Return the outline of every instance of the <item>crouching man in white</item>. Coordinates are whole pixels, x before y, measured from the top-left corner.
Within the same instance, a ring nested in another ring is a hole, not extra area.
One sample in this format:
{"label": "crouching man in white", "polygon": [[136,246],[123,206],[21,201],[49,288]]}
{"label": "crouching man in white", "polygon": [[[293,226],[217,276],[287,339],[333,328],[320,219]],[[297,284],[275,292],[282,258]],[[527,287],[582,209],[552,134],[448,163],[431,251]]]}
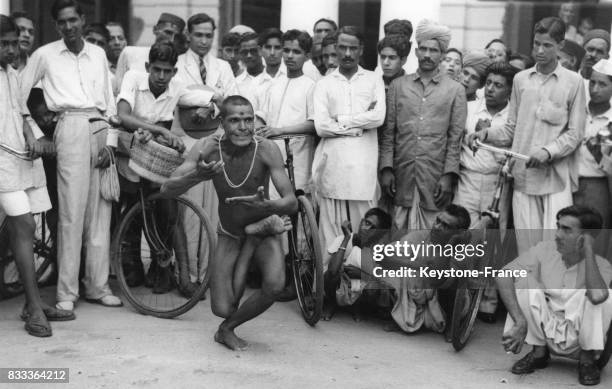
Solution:
{"label": "crouching man in white", "polygon": [[541,242],[507,265],[504,269],[527,269],[527,277],[522,279],[496,278],[501,297],[509,312],[504,331],[502,342],[507,352],[519,353],[524,342],[533,346],[533,350],[513,365],[512,374],[527,374],[547,366],[550,359],[550,353],[571,357],[579,357],[579,382],[584,385],[597,385],[600,380],[600,368],[595,362],[597,355],[604,348],[607,332],[612,319],[612,300],[609,289],[612,278],[612,266],[607,260],[593,253],[594,236],[602,226],[602,217],[590,207],[572,206],[561,209],[557,214],[557,230],[554,242],[550,241]]}

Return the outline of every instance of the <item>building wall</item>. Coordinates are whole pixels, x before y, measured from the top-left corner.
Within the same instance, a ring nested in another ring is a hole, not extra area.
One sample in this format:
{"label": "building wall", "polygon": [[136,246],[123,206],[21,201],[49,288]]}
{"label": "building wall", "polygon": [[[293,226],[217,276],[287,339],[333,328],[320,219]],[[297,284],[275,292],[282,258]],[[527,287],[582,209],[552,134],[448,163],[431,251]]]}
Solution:
{"label": "building wall", "polygon": [[461,50],[466,50],[483,49],[485,44],[495,38],[501,38],[503,33],[503,23],[506,2],[486,2],[475,0],[441,0],[440,22],[448,26],[452,31],[452,40],[449,47],[455,47]]}
{"label": "building wall", "polygon": [[130,34],[132,39],[133,44],[145,46],[154,43],[153,27],[156,23],[160,14],[164,12],[172,13],[187,20],[188,17],[194,14],[202,12],[207,14],[217,21],[219,20],[219,2],[225,0],[163,0],[153,2],[149,0],[132,0],[132,12],[133,20]]}

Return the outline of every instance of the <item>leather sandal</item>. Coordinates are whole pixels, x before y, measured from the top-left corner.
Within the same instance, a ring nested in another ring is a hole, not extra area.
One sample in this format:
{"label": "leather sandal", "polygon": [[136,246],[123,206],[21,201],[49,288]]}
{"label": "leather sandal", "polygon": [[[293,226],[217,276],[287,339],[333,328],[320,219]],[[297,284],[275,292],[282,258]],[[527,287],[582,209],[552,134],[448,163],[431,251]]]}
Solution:
{"label": "leather sandal", "polygon": [[[43,311],[48,321],[68,321],[75,320],[76,316],[72,311],[62,310],[52,307],[44,307]],[[27,310],[25,306],[24,306],[21,313],[20,317],[22,321],[27,321],[31,315]]]}
{"label": "leather sandal", "polygon": [[37,337],[48,337],[52,336],[52,330],[47,320],[39,316],[37,317],[29,316],[26,321],[24,327],[27,332],[31,335]]}
{"label": "leather sandal", "polygon": [[534,357],[534,351],[532,351],[527,354],[521,359],[516,362],[512,367],[511,372],[514,374],[528,374],[532,373],[537,369],[542,369],[548,366],[550,359],[550,355],[547,349],[545,356],[538,358]]}

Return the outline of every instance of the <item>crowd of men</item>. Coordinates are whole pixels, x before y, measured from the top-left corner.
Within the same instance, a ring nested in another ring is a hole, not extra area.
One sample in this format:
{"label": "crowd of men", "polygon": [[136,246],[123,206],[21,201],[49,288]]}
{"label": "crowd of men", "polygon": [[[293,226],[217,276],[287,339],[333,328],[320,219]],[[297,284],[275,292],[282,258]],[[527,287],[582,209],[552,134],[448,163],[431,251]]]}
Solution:
{"label": "crowd of men", "polygon": [[[496,195],[501,154],[472,148],[476,140],[528,156],[514,161],[511,171],[513,182],[499,195],[499,229],[516,239],[518,258],[505,265],[507,269],[530,269],[527,279],[497,279],[497,288],[488,289],[478,315],[485,321],[494,323],[498,292],[509,314],[503,338],[505,350],[518,353],[525,342],[534,349],[512,367],[514,374],[525,374],[548,365],[549,352],[579,357],[579,381],[584,384],[599,383],[598,352],[603,349],[612,317],[610,238],[597,230],[611,228],[612,159],[601,133],[612,121],[612,63],[609,59],[610,33],[601,29],[583,29],[580,35],[562,6],[560,17],[546,17],[535,24],[530,55],[513,52],[500,38],[490,41],[480,50],[464,51],[450,47],[451,29],[430,20],[420,21],[414,31],[411,21],[396,19],[384,24],[385,37],[378,42],[379,67],[372,71],[359,66],[365,40],[358,28],[320,18],[312,32],[268,28],[257,33],[247,26],[236,26],[220,39],[219,57],[211,52],[217,25],[208,14],[191,15],[188,20],[163,12],[153,28],[155,43],[150,47],[128,46],[124,28],[116,22],[87,24],[79,4],[72,0],[56,0],[51,12],[61,39],[34,49],[35,25],[27,14],[0,15],[1,142],[45,160],[24,161],[0,150],[0,207],[7,216],[13,252],[27,291],[22,318],[30,335],[51,336],[50,320],[72,320],[78,297],[110,307],[123,305],[108,286],[112,203],[101,195],[101,171],[108,166],[108,144],[117,155],[122,207],[134,203],[134,188],[141,179],[127,164],[130,142],[153,139],[184,154],[185,161],[160,188],[167,197],[183,194],[202,206],[218,228],[217,250],[210,266],[212,311],[224,319],[214,339],[235,351],[249,345],[233,329],[267,310],[285,291],[286,217],[297,211],[297,202],[284,166],[285,142],[268,138],[283,135],[304,135],[291,139],[295,187],[304,191],[317,210],[320,239],[325,252],[325,319],[330,321],[337,306],[369,305],[390,318],[394,328],[410,333],[425,328],[442,333],[448,328],[448,317],[433,279],[373,277],[373,267],[434,266],[433,258],[369,260],[373,243],[399,241],[455,244],[471,239],[466,230],[480,228]],[[54,308],[41,302],[33,275],[32,242],[34,231],[32,213],[48,212],[58,260],[57,304]],[[261,287],[241,303],[250,260],[261,272]],[[102,124],[88,119],[117,114],[124,130],[117,141]],[[404,68],[414,40],[418,69],[409,75]],[[136,266],[128,277],[134,285],[144,280],[143,269]],[[85,268],[80,291],[78,275],[83,251]],[[396,232],[383,239],[376,229]]]}

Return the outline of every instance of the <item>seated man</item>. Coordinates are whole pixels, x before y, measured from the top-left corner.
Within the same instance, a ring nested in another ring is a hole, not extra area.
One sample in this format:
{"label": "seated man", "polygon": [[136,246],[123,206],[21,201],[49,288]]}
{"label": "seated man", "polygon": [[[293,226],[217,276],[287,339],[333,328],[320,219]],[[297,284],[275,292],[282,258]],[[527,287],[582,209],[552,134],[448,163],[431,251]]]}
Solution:
{"label": "seated man", "polygon": [[511,270],[526,270],[526,277],[519,279],[498,277],[496,281],[500,295],[509,313],[506,323],[502,342],[507,352],[520,353],[524,342],[533,346],[533,350],[513,365],[512,374],[527,374],[546,367],[550,359],[549,352],[565,356],[579,356],[579,382],[584,385],[597,385],[600,379],[600,369],[594,362],[597,352],[603,350],[606,335],[612,319],[612,300],[609,289],[612,278],[612,266],[607,260],[594,254],[593,247],[594,237],[602,224],[602,217],[591,208],[580,206],[572,206],[561,209],[557,214],[557,229],[555,241],[541,242],[503,268]]}
{"label": "seated man", "polygon": [[[410,333],[415,332],[424,327],[440,333],[444,331],[446,327],[445,315],[439,302],[437,290],[446,280],[442,278],[428,277],[422,277],[419,269],[427,266],[431,270],[442,270],[449,269],[451,258],[443,255],[450,246],[454,247],[460,243],[466,243],[471,236],[467,230],[470,224],[470,217],[466,209],[458,205],[451,204],[437,215],[435,222],[430,231],[422,230],[410,232],[397,241],[390,243],[386,246],[400,247],[403,253],[400,257],[397,252],[390,256],[377,250],[384,245],[373,245],[374,251],[366,252],[362,256],[362,271],[373,276],[394,288],[397,297],[391,312],[392,317],[396,325],[393,329],[399,329]],[[410,268],[415,273],[398,276],[387,271],[396,271]],[[409,247],[408,252],[404,251],[403,247]],[[376,254],[383,257],[376,258]]]}
{"label": "seated man", "polygon": [[[359,226],[359,230],[356,234],[352,233],[350,221],[345,221],[342,225],[343,234],[332,241],[327,250],[327,254],[323,261],[327,268],[324,274],[325,296],[325,305],[322,319],[328,321],[333,317],[337,306],[352,306],[360,300],[365,289],[375,289],[375,286],[369,286],[367,281],[363,277],[361,270],[361,263],[362,247],[373,245],[380,236],[379,232],[391,229],[391,216],[379,208],[372,208],[366,212]],[[360,321],[359,310],[353,310],[353,316],[356,321]]]}
{"label": "seated man", "polygon": [[[210,265],[211,308],[214,314],[225,319],[220,325],[213,339],[233,350],[245,350],[249,344],[234,333],[236,327],[258,316],[271,306],[285,286],[285,268],[280,237],[265,221],[258,227],[246,232],[246,227],[275,215],[294,214],[297,210],[297,202],[283,164],[280,151],[273,141],[254,136],[254,111],[248,100],[241,96],[229,96],[222,104],[220,115],[225,134],[203,138],[197,141],[188,154],[185,161],[162,187],[161,192],[167,196],[176,196],[202,181],[212,179],[219,199],[219,212],[218,241],[213,261]],[[239,306],[242,293],[240,286],[243,280],[235,280],[238,263],[238,257],[248,252],[244,247],[247,242],[256,243],[253,259],[262,273],[262,289],[256,291]],[[282,197],[277,200],[269,200],[266,188],[270,179]],[[259,236],[256,240],[246,238],[246,233]]]}

